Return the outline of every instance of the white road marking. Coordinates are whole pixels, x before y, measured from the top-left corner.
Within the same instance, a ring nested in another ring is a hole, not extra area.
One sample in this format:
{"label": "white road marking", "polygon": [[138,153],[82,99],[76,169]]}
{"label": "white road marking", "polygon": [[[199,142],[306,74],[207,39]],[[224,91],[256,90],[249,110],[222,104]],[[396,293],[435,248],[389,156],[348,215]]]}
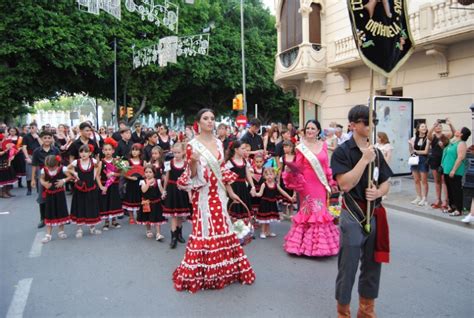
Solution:
{"label": "white road marking", "polygon": [[44,232],[38,232],[36,235],[29,253],[29,257],[32,258],[33,258],[41,256],[42,246],[43,248],[43,243],[41,243],[41,241],[44,235]]}
{"label": "white road marking", "polygon": [[25,309],[31,286],[33,278],[27,278],[19,281],[14,294],[7,313],[5,318],[22,318],[24,310]]}
{"label": "white road marking", "polygon": [[7,215],[11,213],[7,211],[5,212],[0,212],[0,215]]}

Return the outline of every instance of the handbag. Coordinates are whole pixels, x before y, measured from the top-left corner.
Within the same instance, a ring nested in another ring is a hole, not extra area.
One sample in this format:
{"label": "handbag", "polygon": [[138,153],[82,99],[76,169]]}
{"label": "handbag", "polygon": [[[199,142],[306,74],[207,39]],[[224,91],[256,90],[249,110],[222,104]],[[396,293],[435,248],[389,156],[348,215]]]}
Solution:
{"label": "handbag", "polygon": [[241,202],[237,202],[233,201],[229,206],[230,207],[235,204],[242,204],[247,212],[247,218],[233,222],[232,227],[232,232],[235,233],[240,242],[241,246],[249,245],[253,239],[254,231],[254,227],[252,223],[252,216],[249,209],[245,204]]}
{"label": "handbag", "polygon": [[411,166],[417,166],[419,163],[419,156],[415,155],[413,155],[409,157],[408,161],[408,165]]}
{"label": "handbag", "polygon": [[150,200],[148,200],[142,199],[141,205],[142,203],[142,209],[143,213],[150,213],[151,211]]}

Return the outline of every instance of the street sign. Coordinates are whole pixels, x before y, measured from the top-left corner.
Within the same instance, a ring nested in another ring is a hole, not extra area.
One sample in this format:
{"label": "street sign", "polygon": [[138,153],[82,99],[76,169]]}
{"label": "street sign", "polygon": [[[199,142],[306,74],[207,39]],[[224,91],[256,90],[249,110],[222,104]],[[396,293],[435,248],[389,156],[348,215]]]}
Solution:
{"label": "street sign", "polygon": [[238,115],[236,118],[236,122],[237,126],[244,126],[244,128],[247,124],[248,120],[246,116],[244,115]]}

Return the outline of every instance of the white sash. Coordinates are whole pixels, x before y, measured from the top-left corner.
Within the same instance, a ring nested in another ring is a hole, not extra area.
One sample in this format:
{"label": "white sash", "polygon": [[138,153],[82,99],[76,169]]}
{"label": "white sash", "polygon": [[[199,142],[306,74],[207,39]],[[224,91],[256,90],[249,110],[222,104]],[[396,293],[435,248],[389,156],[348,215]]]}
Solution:
{"label": "white sash", "polygon": [[321,182],[328,192],[332,192],[328,182],[326,175],[323,170],[320,162],[316,155],[303,143],[301,143],[295,148],[298,149],[309,162],[314,171]]}

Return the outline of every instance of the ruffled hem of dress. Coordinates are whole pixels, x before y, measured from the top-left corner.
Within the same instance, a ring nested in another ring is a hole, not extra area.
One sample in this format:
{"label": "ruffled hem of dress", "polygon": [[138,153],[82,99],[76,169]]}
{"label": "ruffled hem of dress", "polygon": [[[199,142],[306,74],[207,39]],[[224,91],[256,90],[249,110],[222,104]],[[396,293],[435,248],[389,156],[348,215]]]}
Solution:
{"label": "ruffled hem of dress", "polygon": [[243,284],[252,284],[255,279],[255,274],[237,238],[233,232],[225,235],[215,236],[207,238],[201,238],[190,235],[184,258],[180,265],[173,273],[173,278],[175,289],[179,291],[187,290],[193,293],[203,289],[220,289],[225,287],[230,284],[238,281]]}
{"label": "ruffled hem of dress", "polygon": [[55,219],[49,219],[45,218],[44,221],[44,223],[48,226],[58,226],[66,224],[70,222],[71,220],[71,218],[69,216],[67,217]]}
{"label": "ruffled hem of dress", "polygon": [[82,225],[93,226],[98,224],[102,222],[101,221],[100,217],[94,218],[78,218],[74,216],[71,215],[70,220],[71,218],[71,223],[79,225]]}
{"label": "ruffled hem of dress", "polygon": [[123,209],[117,209],[119,210],[115,210],[100,212],[100,214],[99,212],[101,219],[108,219],[110,217],[114,217],[123,216],[124,214],[124,213]]}
{"label": "ruffled hem of dress", "polygon": [[338,254],[340,245],[340,236],[338,228],[332,222],[324,223],[326,224],[314,223],[309,223],[303,224],[297,223],[293,223],[292,227],[289,232],[285,237],[284,250],[291,254],[311,256],[333,256]]}

